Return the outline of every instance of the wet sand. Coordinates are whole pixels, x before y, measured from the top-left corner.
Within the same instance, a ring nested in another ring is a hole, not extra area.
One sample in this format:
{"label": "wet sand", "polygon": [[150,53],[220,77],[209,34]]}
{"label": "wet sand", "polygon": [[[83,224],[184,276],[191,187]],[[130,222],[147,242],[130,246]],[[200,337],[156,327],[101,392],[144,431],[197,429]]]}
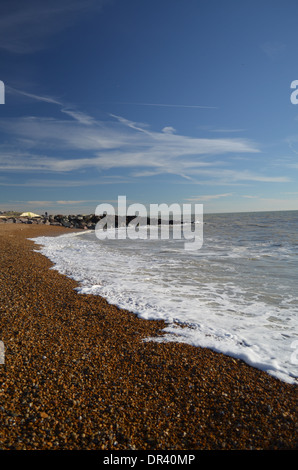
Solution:
{"label": "wet sand", "polygon": [[61,227],[0,223],[0,339],[5,344],[5,363],[0,366],[0,449],[5,450],[151,450],[266,450],[297,449],[297,386],[284,383],[240,361],[204,348],[196,348],[185,344],[146,342],[146,338],[162,334],[163,322],[139,319],[136,315],[108,304],[102,297],[90,295],[80,295],[75,291],[76,283],[51,268],[52,264],[46,257],[34,251],[37,247],[28,238],[44,235],[57,235],[70,231]]}

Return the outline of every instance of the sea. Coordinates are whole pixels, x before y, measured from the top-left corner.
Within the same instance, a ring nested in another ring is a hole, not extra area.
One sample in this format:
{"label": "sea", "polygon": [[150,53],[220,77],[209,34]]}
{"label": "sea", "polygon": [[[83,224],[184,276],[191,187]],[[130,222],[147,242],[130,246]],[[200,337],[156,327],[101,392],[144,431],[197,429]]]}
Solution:
{"label": "sea", "polygon": [[100,239],[94,230],[67,233],[56,237],[39,237],[32,239],[39,245],[35,248],[53,262],[53,268],[78,282],[77,293],[103,296],[109,303],[128,310],[146,320],[165,320],[164,336],[156,338],[146,338],[145,341],[157,341],[180,342],[213,350],[244,361],[251,366],[264,371],[282,381],[293,384],[298,382],[298,211],[206,214],[200,222],[202,226],[203,242],[201,248],[194,250],[185,250],[185,239],[172,236],[170,226],[168,239],[147,237],[131,238],[123,236],[124,227],[118,227],[115,238]]}

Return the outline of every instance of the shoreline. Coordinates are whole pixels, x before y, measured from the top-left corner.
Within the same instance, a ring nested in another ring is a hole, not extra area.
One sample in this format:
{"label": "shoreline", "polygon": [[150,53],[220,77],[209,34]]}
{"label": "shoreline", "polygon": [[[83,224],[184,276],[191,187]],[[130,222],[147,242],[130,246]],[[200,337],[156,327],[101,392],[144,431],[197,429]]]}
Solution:
{"label": "shoreline", "polygon": [[137,315],[109,304],[100,296],[76,294],[77,283],[51,269],[52,263],[43,255],[35,251],[36,245],[29,238],[69,233],[70,228],[35,224],[4,224],[0,224],[1,269],[0,338],[5,347],[5,364],[0,366],[0,448],[4,450],[234,450],[297,449],[295,422],[297,418],[297,386],[285,383],[238,360],[210,350],[179,343],[145,342],[146,338],[162,334],[165,323],[161,321],[140,319]]}

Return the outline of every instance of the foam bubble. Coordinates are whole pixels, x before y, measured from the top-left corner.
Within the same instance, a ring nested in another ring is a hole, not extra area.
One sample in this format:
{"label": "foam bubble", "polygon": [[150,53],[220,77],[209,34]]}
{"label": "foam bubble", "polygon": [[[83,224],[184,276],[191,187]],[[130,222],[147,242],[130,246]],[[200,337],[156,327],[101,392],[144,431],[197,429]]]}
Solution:
{"label": "foam bubble", "polygon": [[[103,296],[111,303],[131,311],[148,320],[164,320],[167,324],[164,337],[153,340],[160,341],[178,341],[215,350],[242,359],[249,364],[289,383],[295,383],[297,379],[297,364],[291,360],[293,353],[291,345],[297,337],[297,318],[298,304],[294,292],[295,282],[288,279],[286,269],[272,253],[269,262],[262,257],[263,248],[237,246],[230,250],[223,243],[207,240],[205,250],[199,253],[185,253],[179,241],[123,240],[98,241],[93,232],[83,234],[73,233],[55,237],[39,237],[33,240],[41,246],[41,252],[54,262],[54,268],[79,282],[78,292],[82,294],[95,294]],[[280,287],[284,275],[286,289]],[[276,279],[275,267],[280,277]]]}

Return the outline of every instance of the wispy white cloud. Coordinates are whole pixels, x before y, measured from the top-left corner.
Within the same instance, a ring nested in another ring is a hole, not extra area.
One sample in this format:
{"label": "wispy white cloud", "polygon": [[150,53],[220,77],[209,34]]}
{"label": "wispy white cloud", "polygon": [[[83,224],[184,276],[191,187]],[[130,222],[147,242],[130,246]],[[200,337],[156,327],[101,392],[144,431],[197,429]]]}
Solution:
{"label": "wispy white cloud", "polygon": [[162,131],[163,133],[167,133],[172,134],[176,132],[176,130],[171,126],[167,126],[163,128]]}
{"label": "wispy white cloud", "polygon": [[[294,154],[298,155],[297,144],[297,136],[294,138],[288,138],[287,141],[289,147]],[[294,144],[295,146],[297,148],[294,148]]]}
{"label": "wispy white cloud", "polygon": [[184,199],[190,202],[207,202],[211,200],[223,198],[230,197],[234,194],[231,193],[226,193],[222,194],[216,194],[206,195],[194,196]]}
{"label": "wispy white cloud", "polygon": [[235,129],[229,128],[231,129],[225,128],[227,129],[223,128],[219,129],[221,128],[217,129],[210,129],[211,132],[220,133],[235,133],[244,132],[247,130],[245,129]]}
{"label": "wispy white cloud", "polygon": [[90,125],[94,123],[95,122],[93,118],[86,114],[72,109],[63,108],[61,111],[66,114],[70,116],[74,119],[83,124]]}
{"label": "wispy white cloud", "polygon": [[75,120],[83,124],[87,124],[88,125],[94,123],[94,119],[90,116],[82,112],[77,110],[70,106],[66,106],[62,101],[56,98],[25,92],[21,90],[16,89],[12,87],[8,86],[7,91],[8,93],[13,94],[19,95],[41,102],[45,102],[51,104],[57,105],[61,107],[61,112],[65,113],[71,117]]}
{"label": "wispy white cloud", "polygon": [[298,204],[298,198],[292,198],[294,199],[289,198],[285,199],[281,198],[269,198],[261,197],[256,200],[258,205],[262,205],[264,207],[268,206],[269,210],[281,210],[297,210]]}
{"label": "wispy white cloud", "polygon": [[220,184],[232,184],[238,182],[253,182],[276,183],[286,183],[292,180],[287,176],[276,176],[260,174],[253,172],[249,170],[232,170],[223,168],[207,169],[203,168],[199,170],[195,169],[192,170],[192,175],[196,174],[200,176],[206,176],[213,177],[213,179],[217,179]]}
{"label": "wispy white cloud", "polygon": [[[111,115],[109,121],[96,121],[90,116],[65,106],[61,101],[47,97],[25,93],[27,97],[59,105],[62,112],[72,119],[61,119],[28,117],[4,121],[0,122],[0,127],[20,142],[25,150],[22,154],[18,151],[14,158],[6,152],[0,152],[0,166],[1,170],[50,171],[72,171],[93,167],[103,170],[119,168],[148,168],[151,172],[180,174],[188,178],[192,169],[207,165],[212,165],[212,161],[208,162],[208,158],[216,155],[230,153],[254,153],[259,152],[257,146],[251,142],[243,139],[206,139],[190,137],[172,133],[173,128],[169,126],[161,132],[151,131],[147,125],[133,122],[121,116]],[[64,158],[45,156],[41,154],[46,149],[55,149],[55,154],[62,154],[65,150],[73,152],[73,157]],[[38,155],[34,151],[35,147],[39,149]]]}
{"label": "wispy white cloud", "polygon": [[284,43],[280,42],[281,41],[271,40],[273,41],[268,41],[262,44],[261,48],[266,55],[272,59],[277,58],[284,51],[286,47]]}
{"label": "wispy white cloud", "polygon": [[108,185],[117,183],[128,184],[132,182],[132,180],[128,178],[122,177],[116,179],[112,177],[103,176],[99,179],[100,178],[90,178],[86,179],[82,178],[78,179],[58,179],[56,178],[52,179],[46,178],[48,179],[42,178],[39,174],[38,178],[33,179],[31,178],[27,179],[24,173],[22,181],[15,182],[15,179],[11,180],[10,178],[1,178],[0,182],[0,186],[7,187],[17,187],[40,188],[69,188],[97,186]]}
{"label": "wispy white cloud", "polygon": [[228,168],[233,156],[237,157],[260,153],[258,146],[250,140],[241,138],[198,138],[180,134],[169,125],[160,131],[153,131],[147,124],[137,123],[118,115],[110,115],[106,121],[99,121],[56,98],[24,92],[19,92],[28,98],[56,105],[66,118],[26,117],[0,121],[0,128],[11,136],[11,142],[0,149],[0,169],[4,172],[43,173],[73,173],[95,169],[101,171],[101,181],[105,180],[105,172],[111,170],[123,178],[123,169],[125,169],[125,178],[136,178],[160,175],[177,175],[186,181],[197,183],[197,178],[204,179],[209,178],[213,184],[237,184],[245,182],[267,182],[280,183],[289,181],[288,177],[280,175],[276,176],[254,172],[244,169],[237,170]]}
{"label": "wispy white cloud", "polygon": [[32,201],[26,201],[28,205],[31,205],[44,207],[48,205],[54,205],[52,204],[59,205],[78,205],[88,203],[93,203],[98,201],[96,200],[60,200],[52,201],[46,200],[42,201],[38,200],[34,200]]}

